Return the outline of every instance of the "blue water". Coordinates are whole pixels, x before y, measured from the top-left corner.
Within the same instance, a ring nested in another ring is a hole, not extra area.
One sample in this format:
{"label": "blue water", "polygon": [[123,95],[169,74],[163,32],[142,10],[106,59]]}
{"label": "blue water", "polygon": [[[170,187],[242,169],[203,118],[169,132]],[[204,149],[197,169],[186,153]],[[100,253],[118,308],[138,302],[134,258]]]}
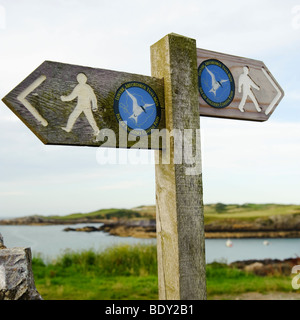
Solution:
{"label": "blue water", "polygon": [[[79,224],[73,225],[68,225],[35,226],[0,226],[0,232],[3,236],[5,246],[9,248],[14,247],[30,247],[33,255],[35,256],[40,255],[44,260],[49,261],[55,259],[58,255],[62,254],[67,250],[78,250],[93,249],[99,251],[103,250],[110,246],[123,243],[133,244],[142,243],[155,243],[155,239],[140,239],[129,237],[124,237],[111,236],[103,232],[67,232],[63,231],[64,228],[69,227],[77,228],[79,227],[86,226],[86,224]],[[102,225],[101,223],[90,223],[87,225],[98,227]]]}
{"label": "blue water", "polygon": [[[144,244],[156,243],[156,239],[140,239],[129,237],[123,237],[111,236],[103,232],[64,232],[63,229],[67,227],[77,227],[84,226],[84,224],[78,224],[76,225],[33,226],[0,226],[0,232],[4,238],[4,243],[8,248],[13,247],[30,247],[34,256],[39,255],[47,261],[51,261],[68,249],[75,250],[93,249],[101,251],[112,245],[125,243],[129,244],[146,243]],[[233,247],[226,247],[226,239],[206,239],[206,259],[207,263],[218,261],[229,263],[239,260],[258,259],[272,258],[273,259],[282,259],[300,256],[300,239],[232,239]],[[269,240],[269,246],[263,244],[263,240]],[[102,224],[89,224],[97,227]]]}

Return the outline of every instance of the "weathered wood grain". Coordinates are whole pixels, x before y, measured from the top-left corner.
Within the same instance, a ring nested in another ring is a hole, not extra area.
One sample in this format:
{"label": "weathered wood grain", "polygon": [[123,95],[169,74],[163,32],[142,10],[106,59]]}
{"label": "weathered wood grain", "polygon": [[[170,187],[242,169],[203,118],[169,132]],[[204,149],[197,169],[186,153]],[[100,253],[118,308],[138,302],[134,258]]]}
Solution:
{"label": "weathered wood grain", "polygon": [[[267,121],[285,94],[266,66],[262,61],[246,58],[215,52],[197,48],[197,63],[199,67],[202,62],[208,59],[215,59],[220,61],[228,67],[235,81],[235,94],[234,99],[229,106],[222,108],[215,108],[207,104],[202,98],[199,93],[199,112],[201,116],[217,117],[222,118],[257,121]],[[253,92],[262,111],[258,113],[252,100],[248,97],[244,108],[245,112],[241,112],[238,108],[242,98],[242,93],[238,89],[239,77],[243,72],[243,66],[249,66],[249,74],[253,81],[260,86],[260,90],[253,89]],[[261,69],[263,68],[274,82],[279,89],[281,94],[280,98],[270,112],[266,115],[266,111],[274,98],[276,97],[277,91]]]}
{"label": "weathered wood grain", "polygon": [[[158,97],[161,107],[161,119],[158,129],[165,128],[164,107],[164,95],[163,80],[147,76],[81,66],[67,64],[49,61],[45,61],[23,81],[7,95],[2,100],[39,138],[44,144],[66,145],[89,146],[100,146],[105,142],[106,147],[115,147],[114,143],[110,143],[110,141],[96,141],[93,130],[86,117],[82,112],[75,123],[71,132],[64,131],[61,127],[66,127],[67,122],[70,115],[76,106],[76,99],[71,101],[62,101],[61,96],[68,96],[78,84],[77,77],[79,73],[85,74],[87,78],[87,84],[93,89],[96,96],[98,106],[98,110],[92,113],[99,129],[110,129],[114,131],[116,135],[117,143],[116,147],[124,147],[119,142],[119,124],[116,118],[113,107],[116,92],[122,84],[133,81],[145,83],[153,89]],[[41,76],[47,77],[35,89],[26,96],[26,99],[47,122],[43,124],[36,119],[20,100],[20,96],[23,92],[23,98],[28,93],[25,89],[37,80]],[[127,139],[128,147],[133,147],[140,138],[133,136],[130,141]],[[151,134],[145,139],[148,139],[147,148],[151,148],[150,138]]]}
{"label": "weathered wood grain", "polygon": [[[174,163],[175,146],[172,142],[168,150],[156,151],[156,157],[161,159],[169,150],[171,155],[169,164],[163,164],[161,160],[156,166],[156,207],[159,295],[159,299],[206,299],[205,251],[204,246],[204,228],[202,192],[202,174],[186,175],[186,163],[178,164]],[[186,129],[199,130],[200,124],[198,109],[197,68],[195,40],[173,34],[169,34],[151,47],[151,61],[153,77],[164,77],[166,118],[166,128],[170,131],[177,129],[182,131]],[[196,144],[192,144],[193,154],[196,153]],[[201,157],[198,153],[197,161],[201,163]]]}

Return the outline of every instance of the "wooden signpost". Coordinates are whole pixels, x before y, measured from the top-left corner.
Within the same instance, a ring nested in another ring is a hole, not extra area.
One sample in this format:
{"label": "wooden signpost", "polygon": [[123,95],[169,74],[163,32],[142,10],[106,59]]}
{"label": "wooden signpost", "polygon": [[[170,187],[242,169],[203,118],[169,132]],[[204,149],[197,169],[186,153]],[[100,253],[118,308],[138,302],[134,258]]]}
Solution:
{"label": "wooden signpost", "polygon": [[[159,292],[160,299],[174,300],[181,299],[206,299],[205,249],[204,238],[204,224],[202,190],[202,177],[201,170],[196,174],[186,175],[184,163],[174,164],[175,145],[171,143],[169,147],[171,155],[170,162],[166,164],[158,163],[155,168],[156,176],[156,207]],[[200,129],[200,121],[198,107],[198,88],[196,50],[196,41],[179,35],[169,34],[151,47],[152,76],[164,78],[166,115],[166,126],[169,131],[176,129],[182,130],[190,129],[196,132]],[[201,154],[196,152],[196,143],[193,143],[193,154],[197,155],[196,164],[201,166]],[[157,158],[163,158],[166,150],[156,152]]]}
{"label": "wooden signpost", "polygon": [[282,89],[272,75],[264,63],[261,61],[229,55],[201,49],[197,49],[198,78],[199,82],[199,110],[201,116],[257,121],[267,121],[285,94]]}
{"label": "wooden signpost", "polygon": [[[156,204],[159,299],[206,299],[205,247],[200,137],[200,115],[205,116],[256,121],[264,121],[268,119],[284,95],[283,91],[264,64],[260,61],[242,58],[200,49],[196,49],[196,40],[170,33],[151,47],[152,77],[46,61],[3,99],[4,103],[46,144],[156,149]],[[157,144],[161,136],[166,142]]]}

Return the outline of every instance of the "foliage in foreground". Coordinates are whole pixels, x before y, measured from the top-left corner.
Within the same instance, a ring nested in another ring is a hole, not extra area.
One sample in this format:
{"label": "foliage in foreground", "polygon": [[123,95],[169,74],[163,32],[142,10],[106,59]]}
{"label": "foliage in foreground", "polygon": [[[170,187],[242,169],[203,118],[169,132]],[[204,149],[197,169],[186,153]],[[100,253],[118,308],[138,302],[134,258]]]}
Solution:
{"label": "foliage in foreground", "polygon": [[36,286],[44,299],[87,299],[91,300],[96,299],[102,300],[109,299],[157,299],[157,278],[156,245],[136,245],[134,246],[124,245],[110,247],[103,252],[97,252],[90,250],[79,252],[70,251],[59,257],[56,262],[45,264],[41,258],[33,258],[33,270]]}
{"label": "foliage in foreground", "polygon": [[[153,300],[158,299],[158,291],[156,249],[156,245],[122,245],[112,247],[102,252],[96,252],[91,250],[79,252],[67,252],[58,258],[56,262],[45,264],[41,258],[33,258],[33,271],[37,288],[44,299],[83,300],[108,300],[112,299],[121,300]],[[219,263],[207,264],[207,285],[208,299],[216,295],[232,295],[247,292],[257,292],[264,293],[274,291],[288,292],[293,291],[291,284],[291,276],[268,276],[262,277]]]}

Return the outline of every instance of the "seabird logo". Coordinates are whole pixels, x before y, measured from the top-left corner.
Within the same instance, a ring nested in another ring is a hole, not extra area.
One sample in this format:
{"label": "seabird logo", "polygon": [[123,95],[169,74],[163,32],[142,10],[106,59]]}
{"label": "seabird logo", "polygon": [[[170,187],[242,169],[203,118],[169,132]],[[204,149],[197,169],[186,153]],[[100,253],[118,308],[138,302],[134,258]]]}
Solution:
{"label": "seabird logo", "polygon": [[211,82],[212,80],[211,86],[211,90],[208,91],[211,92],[212,92],[216,98],[216,93],[217,89],[220,89],[218,88],[223,87],[222,84],[223,83],[229,81],[228,79],[222,79],[218,81],[217,81],[213,72],[212,72],[205,66],[206,71],[208,72],[211,77]]}
{"label": "seabird logo", "polygon": [[[131,98],[132,102],[132,115],[128,118],[134,120],[137,125],[138,121],[138,117],[144,112],[145,113],[147,113],[146,109],[150,107],[156,105],[153,103],[146,103],[142,102],[142,104],[139,104],[137,98],[137,97],[132,94],[127,90],[125,90],[129,97]],[[142,98],[141,100],[143,100]]]}
{"label": "seabird logo", "polygon": [[141,135],[141,132],[146,132],[147,135],[151,134],[151,130],[157,128],[160,122],[161,116],[161,110],[159,101],[157,96],[153,89],[144,83],[136,82],[126,82],[116,91],[114,102],[114,112],[119,123],[127,123],[126,130],[132,134],[137,135]]}
{"label": "seabird logo", "polygon": [[199,92],[204,101],[209,105],[216,108],[223,108],[228,106],[232,101],[234,97],[235,91],[235,86],[233,77],[229,69],[221,62],[215,59],[208,59],[201,63],[198,69],[198,82]]}

